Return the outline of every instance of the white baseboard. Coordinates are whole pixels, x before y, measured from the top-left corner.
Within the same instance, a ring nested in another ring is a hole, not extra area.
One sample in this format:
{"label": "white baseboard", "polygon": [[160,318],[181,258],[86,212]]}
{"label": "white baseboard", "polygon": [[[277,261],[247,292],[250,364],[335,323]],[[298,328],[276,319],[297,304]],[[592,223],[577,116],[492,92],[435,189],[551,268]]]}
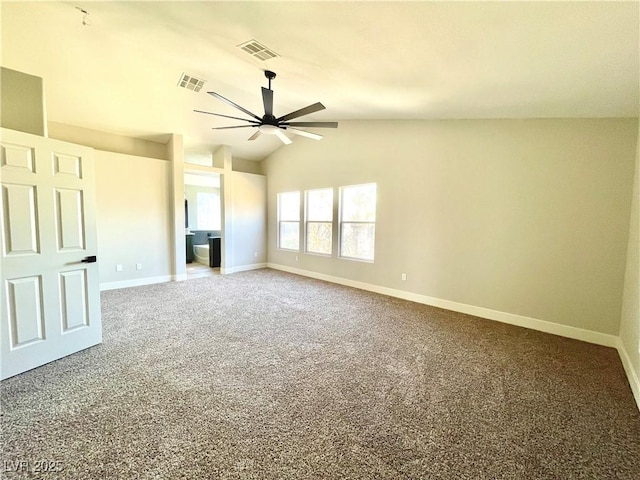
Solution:
{"label": "white baseboard", "polygon": [[634,397],[639,410],[640,410],[640,383],[639,372],[635,371],[630,358],[621,339],[618,338],[618,343],[617,348]]}
{"label": "white baseboard", "polygon": [[127,280],[112,282],[106,282],[100,283],[100,291],[103,291],[116,289],[133,287],[146,285],[159,283],[163,283],[168,282],[175,279],[170,275],[165,275],[163,276],[149,277]]}
{"label": "white baseboard", "polygon": [[617,348],[619,340],[617,336],[559,324],[547,321],[519,315],[461,303],[400,290],[347,279],[277,264],[268,263],[267,267],[271,268],[356,288],[441,308],[531,329],[613,348]]}
{"label": "white baseboard", "polygon": [[240,272],[245,271],[267,268],[267,263],[258,263],[256,264],[251,264],[228,268],[221,268],[220,271],[221,274],[228,274]]}

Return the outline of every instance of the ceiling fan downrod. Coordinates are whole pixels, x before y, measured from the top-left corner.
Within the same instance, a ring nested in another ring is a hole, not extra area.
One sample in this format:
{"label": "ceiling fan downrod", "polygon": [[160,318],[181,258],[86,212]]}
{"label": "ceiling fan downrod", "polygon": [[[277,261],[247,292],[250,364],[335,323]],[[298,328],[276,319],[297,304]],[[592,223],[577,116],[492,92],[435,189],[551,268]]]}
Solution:
{"label": "ceiling fan downrod", "polygon": [[268,89],[271,90],[271,80],[275,78],[276,77],[276,73],[272,71],[268,70],[265,70],[265,76],[268,80]]}

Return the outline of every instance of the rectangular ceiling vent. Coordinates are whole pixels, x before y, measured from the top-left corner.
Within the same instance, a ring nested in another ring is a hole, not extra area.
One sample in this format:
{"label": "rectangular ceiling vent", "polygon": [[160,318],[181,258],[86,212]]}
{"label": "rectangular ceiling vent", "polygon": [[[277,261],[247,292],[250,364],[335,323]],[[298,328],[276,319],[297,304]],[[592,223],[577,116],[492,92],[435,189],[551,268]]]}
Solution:
{"label": "rectangular ceiling vent", "polygon": [[178,84],[178,86],[192,90],[196,92],[200,91],[205,82],[205,81],[189,75],[184,73],[183,73]]}
{"label": "rectangular ceiling vent", "polygon": [[243,43],[237,46],[251,55],[263,61],[271,59],[280,56],[271,49],[267,47],[253,39]]}

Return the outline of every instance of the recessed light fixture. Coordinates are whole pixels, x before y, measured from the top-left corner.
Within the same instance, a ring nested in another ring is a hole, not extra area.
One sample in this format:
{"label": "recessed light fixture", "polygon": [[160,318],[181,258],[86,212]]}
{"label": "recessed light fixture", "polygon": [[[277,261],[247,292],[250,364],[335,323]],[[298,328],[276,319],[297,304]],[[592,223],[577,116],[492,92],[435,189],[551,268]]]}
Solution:
{"label": "recessed light fixture", "polygon": [[179,83],[178,81],[178,86],[192,90],[196,92],[200,91],[205,82],[205,81],[184,73],[180,77]]}

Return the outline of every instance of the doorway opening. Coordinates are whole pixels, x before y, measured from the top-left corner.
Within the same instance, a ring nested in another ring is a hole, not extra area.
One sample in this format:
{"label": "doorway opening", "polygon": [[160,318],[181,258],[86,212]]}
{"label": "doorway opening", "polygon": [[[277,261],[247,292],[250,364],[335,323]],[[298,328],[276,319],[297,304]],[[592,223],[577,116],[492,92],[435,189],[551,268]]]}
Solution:
{"label": "doorway opening", "polygon": [[222,226],[221,175],[216,173],[201,172],[193,173],[187,171],[184,175],[185,209],[186,267],[187,279],[220,274]]}

